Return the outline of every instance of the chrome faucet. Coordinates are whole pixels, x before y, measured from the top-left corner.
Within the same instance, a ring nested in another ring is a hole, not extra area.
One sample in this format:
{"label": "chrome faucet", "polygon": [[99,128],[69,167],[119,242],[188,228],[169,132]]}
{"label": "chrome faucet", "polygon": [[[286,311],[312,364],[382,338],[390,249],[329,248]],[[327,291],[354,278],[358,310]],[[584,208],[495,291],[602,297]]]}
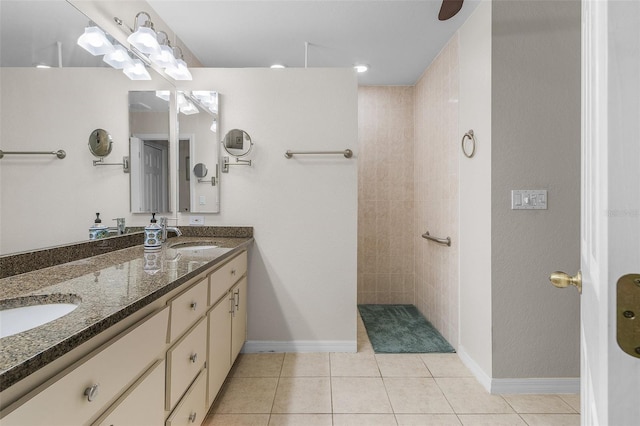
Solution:
{"label": "chrome faucet", "polygon": [[162,230],[162,242],[166,242],[167,238],[168,231],[174,232],[178,237],[182,235],[182,233],[177,227],[173,227],[167,226],[168,217],[161,217],[160,220],[160,226]]}
{"label": "chrome faucet", "polygon": [[108,227],[107,229],[110,234],[112,233],[118,235],[124,235],[126,230],[125,219],[126,218],[116,218],[112,220],[114,220],[118,223],[116,227]]}

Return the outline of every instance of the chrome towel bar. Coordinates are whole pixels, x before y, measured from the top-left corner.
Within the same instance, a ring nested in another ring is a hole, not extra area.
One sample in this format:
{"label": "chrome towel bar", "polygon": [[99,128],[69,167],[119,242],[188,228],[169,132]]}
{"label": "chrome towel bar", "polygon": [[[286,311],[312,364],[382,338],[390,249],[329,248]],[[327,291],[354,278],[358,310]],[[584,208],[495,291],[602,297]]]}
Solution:
{"label": "chrome towel bar", "polygon": [[52,151],[4,151],[0,150],[0,159],[4,157],[4,155],[54,155],[58,157],[56,158],[63,159],[66,157],[66,153],[64,150]]}
{"label": "chrome towel bar", "polygon": [[350,158],[353,156],[353,152],[349,149],[342,151],[295,151],[287,150],[285,153],[285,157],[289,159],[294,155],[302,155],[313,154],[317,155],[330,154],[342,154],[346,158]]}
{"label": "chrome towel bar", "polygon": [[450,237],[442,238],[435,237],[430,235],[428,230],[421,236],[424,238],[428,240],[430,240],[442,245],[451,246],[451,239]]}

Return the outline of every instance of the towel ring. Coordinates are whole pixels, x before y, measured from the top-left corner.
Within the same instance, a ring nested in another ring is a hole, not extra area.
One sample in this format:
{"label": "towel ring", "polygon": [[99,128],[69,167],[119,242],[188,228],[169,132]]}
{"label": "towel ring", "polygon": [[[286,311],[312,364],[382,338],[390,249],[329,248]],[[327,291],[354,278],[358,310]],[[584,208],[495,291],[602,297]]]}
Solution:
{"label": "towel ring", "polygon": [[[466,157],[471,158],[474,156],[476,148],[476,141],[473,130],[470,130],[462,136],[461,147],[463,152]],[[472,152],[468,153],[465,147],[465,139],[468,138],[472,142],[471,147],[471,151]]]}

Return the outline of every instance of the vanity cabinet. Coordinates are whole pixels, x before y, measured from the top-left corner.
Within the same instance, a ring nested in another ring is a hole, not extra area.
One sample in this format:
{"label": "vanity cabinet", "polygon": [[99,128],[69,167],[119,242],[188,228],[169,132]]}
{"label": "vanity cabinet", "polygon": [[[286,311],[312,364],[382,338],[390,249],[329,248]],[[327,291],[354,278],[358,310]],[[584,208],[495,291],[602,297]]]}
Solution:
{"label": "vanity cabinet", "polygon": [[[210,296],[219,297],[208,314],[209,345],[208,352],[208,384],[207,399],[208,405],[212,404],[232,366],[246,341],[247,319],[246,309],[247,295],[247,280],[246,276],[247,262],[246,251],[209,276]],[[227,289],[220,295],[223,288]]]}
{"label": "vanity cabinet", "polygon": [[164,421],[164,395],[165,361],[159,360],[126,392],[97,420],[93,424],[93,426],[129,426],[152,425],[161,425]]}
{"label": "vanity cabinet", "polygon": [[[57,425],[86,424],[110,406],[124,393],[145,378],[145,373],[151,366],[164,359],[164,354],[169,314],[169,310],[166,308],[146,318],[67,369],[58,374],[36,391],[37,394],[1,420],[2,425]],[[162,406],[162,393],[145,398],[145,404],[152,406]]]}
{"label": "vanity cabinet", "polygon": [[1,426],[22,425],[61,425],[84,424],[113,426],[130,425],[161,425],[171,426],[201,424],[223,383],[246,339],[247,271],[247,252],[243,251],[225,262],[199,274],[190,281],[168,293],[145,308],[148,313],[140,313],[139,317],[127,319],[112,327],[111,334],[95,341],[97,349],[82,354],[78,361],[70,364],[10,406],[0,419]]}

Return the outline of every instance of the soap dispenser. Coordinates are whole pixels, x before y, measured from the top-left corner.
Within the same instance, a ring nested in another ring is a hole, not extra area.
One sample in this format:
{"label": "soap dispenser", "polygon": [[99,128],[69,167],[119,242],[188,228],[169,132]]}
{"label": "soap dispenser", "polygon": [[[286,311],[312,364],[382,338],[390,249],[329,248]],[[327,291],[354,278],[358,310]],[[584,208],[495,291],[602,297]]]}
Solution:
{"label": "soap dispenser", "polygon": [[93,225],[89,229],[89,240],[94,240],[104,238],[108,236],[108,228],[106,225],[102,225],[100,217],[99,218],[100,213],[96,213],[96,218]]}
{"label": "soap dispenser", "polygon": [[144,244],[145,250],[156,250],[162,248],[162,243],[161,239],[162,235],[162,228],[157,224],[157,220],[155,218],[156,213],[152,213],[152,217],[149,225],[145,229],[145,237]]}

